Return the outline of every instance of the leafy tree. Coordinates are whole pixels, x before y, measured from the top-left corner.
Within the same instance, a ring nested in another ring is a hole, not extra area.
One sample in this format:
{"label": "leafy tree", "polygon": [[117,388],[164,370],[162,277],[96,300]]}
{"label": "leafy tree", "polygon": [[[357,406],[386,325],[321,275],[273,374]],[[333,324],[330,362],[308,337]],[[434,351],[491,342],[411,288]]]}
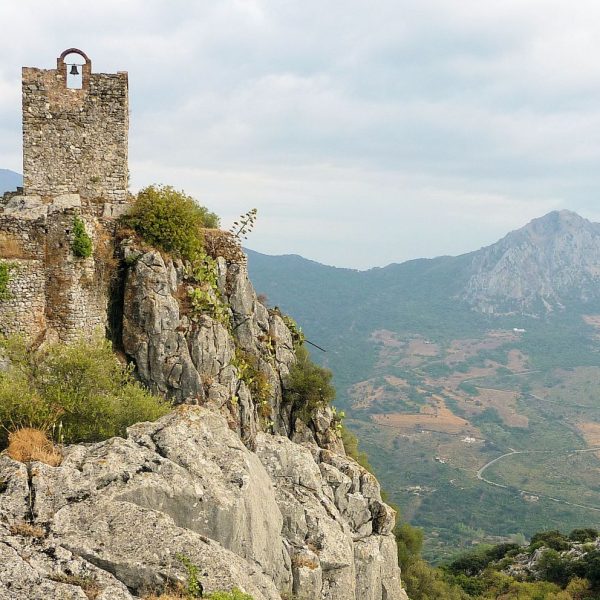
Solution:
{"label": "leafy tree", "polygon": [[397,525],[394,531],[398,552],[398,560],[401,568],[406,568],[412,560],[420,557],[423,544],[423,531],[404,522]]}
{"label": "leafy tree", "polygon": [[454,559],[447,567],[449,572],[456,575],[463,574],[469,576],[475,576],[482,572],[493,559],[489,554],[491,549],[489,546],[480,546],[475,550],[463,554]]}
{"label": "leafy tree", "polygon": [[586,579],[575,577],[570,581],[565,590],[569,594],[570,594],[573,600],[582,600],[585,598],[591,598],[588,593],[591,589],[590,582]]}
{"label": "leafy tree", "polygon": [[584,567],[585,578],[588,579],[592,586],[596,589],[600,588],[600,551],[596,550],[587,554],[582,560]]}
{"label": "leafy tree", "polygon": [[598,538],[599,534],[597,530],[592,528],[579,528],[571,531],[568,537],[571,541],[582,543],[591,542]]}
{"label": "leafy tree", "polygon": [[562,558],[556,550],[550,549],[546,549],[540,558],[537,563],[537,568],[542,579],[564,586],[568,583],[571,574],[570,563],[567,559]]}
{"label": "leafy tree", "polygon": [[559,551],[566,550],[569,546],[569,542],[566,536],[557,530],[550,530],[536,533],[531,539],[531,546],[538,544],[540,542],[545,546],[554,550]]}

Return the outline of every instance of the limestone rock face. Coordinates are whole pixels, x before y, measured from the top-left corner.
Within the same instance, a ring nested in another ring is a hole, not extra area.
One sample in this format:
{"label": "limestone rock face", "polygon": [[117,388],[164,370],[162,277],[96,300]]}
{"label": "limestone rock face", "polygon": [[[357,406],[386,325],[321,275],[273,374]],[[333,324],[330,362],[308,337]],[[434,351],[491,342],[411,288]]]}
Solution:
{"label": "limestone rock face", "polygon": [[[85,598],[85,585],[93,585],[101,590],[99,598],[124,599],[140,597],[149,590],[162,590],[168,582],[185,581],[187,573],[179,557],[183,555],[199,568],[200,578],[207,592],[238,587],[259,600],[280,600],[293,594],[298,598],[332,600],[400,600],[406,598],[401,588],[394,539],[390,534],[395,514],[382,503],[376,480],[350,459],[322,449],[301,446],[282,436],[260,433],[256,436],[256,453],[247,449],[222,415],[207,407],[183,406],[154,423],[140,423],[129,428],[127,439],[115,438],[97,444],[68,446],[62,465],[54,468],[38,462],[26,466],[0,456],[0,473],[3,483],[0,497],[0,599]],[[24,523],[31,523],[38,533],[30,533]],[[38,595],[29,595],[34,586]]]}
{"label": "limestone rock face", "polygon": [[[190,310],[190,266],[126,243],[122,325],[124,351],[135,361],[138,375],[147,386],[178,404],[172,413],[155,422],[130,426],[127,437],[65,447],[63,463],[56,468],[37,462],[25,466],[0,454],[0,599],[87,598],[92,585],[99,600],[138,598],[187,580],[186,560],[195,565],[206,592],[239,588],[258,600],[407,600],[401,585],[394,536],[395,512],[382,502],[378,481],[345,454],[333,408],[323,407],[301,420],[284,398],[287,377],[296,359],[293,333],[277,310],[269,310],[258,301],[239,252],[216,257],[209,297],[223,309],[220,313]],[[220,245],[228,241],[222,231]]]}
{"label": "limestone rock face", "polygon": [[[123,323],[123,341],[125,350],[135,361],[142,379],[151,388],[180,402],[207,403],[229,418],[245,442],[251,444],[259,430],[267,424],[274,431],[288,436],[292,428],[291,416],[282,405],[282,380],[295,360],[291,334],[277,313],[268,311],[257,299],[253,288],[249,281],[245,264],[227,262],[221,257],[217,259],[218,293],[228,313],[229,327],[206,314],[192,319],[185,309],[189,286],[183,263],[164,259],[157,251],[135,254],[136,250],[126,249],[126,257],[133,256],[134,265],[129,268],[126,278]],[[268,398],[251,398],[251,391],[241,375],[240,351],[246,357],[250,355],[256,368],[264,378]]]}

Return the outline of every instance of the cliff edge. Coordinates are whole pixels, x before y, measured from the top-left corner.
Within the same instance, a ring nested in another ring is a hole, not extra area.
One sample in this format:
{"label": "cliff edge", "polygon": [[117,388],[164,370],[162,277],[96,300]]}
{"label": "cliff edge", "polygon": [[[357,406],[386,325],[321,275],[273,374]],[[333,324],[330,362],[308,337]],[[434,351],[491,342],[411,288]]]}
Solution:
{"label": "cliff edge", "polygon": [[259,303],[247,275],[245,258],[223,232],[216,231],[207,240],[215,259],[215,279],[207,298],[226,311],[193,311],[189,305],[189,272],[185,264],[125,239],[120,293],[116,301],[122,348],[135,362],[144,384],[182,405],[154,423],[139,423],[129,428],[127,437],[64,447],[62,464],[55,468],[39,462],[24,464],[0,456],[0,599],[93,598],[97,600],[143,598],[173,582],[186,580],[186,563],[196,565],[205,592],[237,587],[257,600],[403,600],[394,535],[395,512],[382,501],[378,481],[344,453],[334,411],[326,406],[301,417],[285,398],[285,380],[296,359],[294,334],[280,314]]}

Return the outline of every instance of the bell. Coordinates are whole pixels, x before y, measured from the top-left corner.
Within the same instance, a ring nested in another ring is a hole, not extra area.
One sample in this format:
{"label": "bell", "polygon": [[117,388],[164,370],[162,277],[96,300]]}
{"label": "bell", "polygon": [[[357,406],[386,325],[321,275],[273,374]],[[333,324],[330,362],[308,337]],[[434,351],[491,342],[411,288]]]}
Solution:
{"label": "bell", "polygon": [[69,74],[72,75],[79,75],[78,69],[76,64],[72,64],[71,67]]}

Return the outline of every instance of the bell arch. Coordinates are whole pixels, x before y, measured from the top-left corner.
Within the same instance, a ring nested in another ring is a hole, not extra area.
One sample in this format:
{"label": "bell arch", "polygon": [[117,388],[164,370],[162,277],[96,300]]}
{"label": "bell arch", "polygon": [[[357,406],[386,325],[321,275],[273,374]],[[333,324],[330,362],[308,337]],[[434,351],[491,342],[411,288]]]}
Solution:
{"label": "bell arch", "polygon": [[[91,73],[91,61],[87,55],[81,50],[77,48],[69,48],[61,53],[57,60],[57,69],[63,78],[66,87],[70,89],[88,89]],[[77,61],[75,57],[80,57]]]}

